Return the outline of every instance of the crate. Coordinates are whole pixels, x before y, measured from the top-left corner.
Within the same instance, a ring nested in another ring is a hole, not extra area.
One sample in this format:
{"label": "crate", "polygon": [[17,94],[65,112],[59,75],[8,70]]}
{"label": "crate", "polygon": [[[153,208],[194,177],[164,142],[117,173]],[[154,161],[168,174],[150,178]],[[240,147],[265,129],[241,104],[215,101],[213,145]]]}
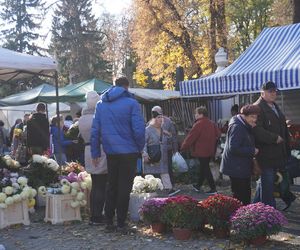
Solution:
{"label": "crate", "polygon": [[30,225],[29,214],[28,209],[27,200],[23,200],[21,201],[13,204],[4,209],[0,208],[0,229],[4,228],[11,225],[19,224]]}
{"label": "crate", "polygon": [[71,206],[71,202],[73,201],[73,197],[69,194],[47,194],[46,197],[46,206],[45,217],[44,221],[47,222],[49,221],[53,224],[62,223],[66,221],[81,220],[80,206],[73,208]]}

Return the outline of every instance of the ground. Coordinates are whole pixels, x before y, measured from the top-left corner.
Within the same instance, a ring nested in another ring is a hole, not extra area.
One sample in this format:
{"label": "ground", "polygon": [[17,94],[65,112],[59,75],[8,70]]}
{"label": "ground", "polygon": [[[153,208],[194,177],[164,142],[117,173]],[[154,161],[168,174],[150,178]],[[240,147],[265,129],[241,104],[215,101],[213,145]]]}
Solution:
{"label": "ground", "polygon": [[[115,233],[104,233],[104,226],[88,226],[88,216],[83,213],[83,222],[72,222],[61,225],[53,225],[43,222],[44,212],[44,208],[39,208],[35,213],[31,215],[31,226],[25,226],[20,225],[0,230],[0,244],[3,244],[7,250],[18,249],[28,249],[32,250],[39,249],[47,250],[54,249],[143,249],[171,249],[254,249],[253,246],[239,244],[229,240],[217,239],[211,234],[207,233],[195,232],[192,239],[188,241],[178,241],[174,239],[171,233],[163,235],[152,235],[150,228],[140,223],[130,225],[137,229],[137,232],[125,236]],[[300,249],[300,209],[300,186],[293,186],[292,189],[298,197],[288,211],[284,212],[290,222],[279,235],[273,236],[269,239],[267,244],[259,249]],[[204,199],[206,196],[193,191],[191,185],[176,185],[181,189],[181,193],[191,195],[198,199]],[[229,183],[225,181],[218,188],[221,193],[228,194],[230,193]],[[278,200],[278,209],[283,207],[282,201]]]}

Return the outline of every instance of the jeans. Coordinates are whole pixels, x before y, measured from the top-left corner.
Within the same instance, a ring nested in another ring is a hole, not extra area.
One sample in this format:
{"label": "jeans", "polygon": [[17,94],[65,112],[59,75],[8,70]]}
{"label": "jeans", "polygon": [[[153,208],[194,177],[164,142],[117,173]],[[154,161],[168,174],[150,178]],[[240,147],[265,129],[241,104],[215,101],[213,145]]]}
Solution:
{"label": "jeans", "polygon": [[174,185],[174,177],[173,173],[172,160],[173,152],[172,150],[168,150],[168,171],[170,179],[172,186]]}
{"label": "jeans", "polygon": [[275,169],[271,168],[263,168],[262,171],[261,177],[257,182],[256,193],[253,201],[254,203],[259,202],[261,202],[265,204],[265,205],[269,205],[275,208],[276,208],[276,202],[273,194],[274,190],[275,173],[276,173]]}
{"label": "jeans", "polygon": [[106,202],[105,207],[105,215],[107,219],[107,224],[112,224],[116,209],[117,219],[117,226],[122,227],[124,226],[127,215],[131,190],[132,190],[133,181],[135,176],[138,156],[140,156],[136,153],[129,154],[119,154],[111,155],[107,154],[108,178],[108,186]]}
{"label": "jeans", "polygon": [[216,186],[213,178],[209,164],[211,158],[209,157],[199,157],[200,167],[199,165],[200,170],[198,182],[198,186],[200,187],[202,186],[205,179],[208,181],[209,186],[211,190],[216,190]]}
{"label": "jeans", "polygon": [[231,183],[231,188],[233,195],[233,197],[237,199],[243,203],[243,205],[247,205],[250,204],[251,198],[251,178],[240,178],[230,177]]}

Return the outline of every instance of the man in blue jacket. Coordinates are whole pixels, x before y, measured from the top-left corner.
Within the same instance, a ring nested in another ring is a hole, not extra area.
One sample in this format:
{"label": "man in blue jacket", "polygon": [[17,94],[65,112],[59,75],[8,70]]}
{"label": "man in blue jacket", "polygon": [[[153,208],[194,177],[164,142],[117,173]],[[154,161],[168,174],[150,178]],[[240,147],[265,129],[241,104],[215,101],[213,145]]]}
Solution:
{"label": "man in blue jacket", "polygon": [[115,228],[113,224],[113,219],[116,209],[117,219],[117,231],[126,231],[125,221],[127,216],[130,194],[132,187],[137,164],[137,160],[144,147],[145,141],[145,123],[141,111],[139,103],[134,99],[133,95],[128,92],[129,82],[126,77],[121,77],[115,80],[115,86],[111,88],[101,96],[101,100],[97,103],[91,131],[91,154],[95,165],[101,156],[100,145],[101,143],[107,156],[108,172],[108,188],[105,209],[105,214],[107,221],[107,229],[112,232]]}

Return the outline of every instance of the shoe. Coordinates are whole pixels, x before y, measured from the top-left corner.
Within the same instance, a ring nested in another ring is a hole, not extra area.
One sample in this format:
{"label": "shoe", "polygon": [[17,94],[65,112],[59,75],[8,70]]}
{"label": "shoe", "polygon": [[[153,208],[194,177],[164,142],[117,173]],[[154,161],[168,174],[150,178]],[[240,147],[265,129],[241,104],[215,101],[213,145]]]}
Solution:
{"label": "shoe", "polygon": [[205,193],[205,194],[212,195],[217,194],[217,190],[210,190],[206,192]]}
{"label": "shoe", "polygon": [[89,221],[89,223],[88,224],[92,226],[101,226],[105,225],[105,222],[101,221],[97,222],[99,221]]}
{"label": "shoe", "polygon": [[199,192],[201,192],[202,191],[200,186],[196,184],[191,185],[193,186],[194,191]]}
{"label": "shoe", "polygon": [[127,235],[132,233],[136,233],[136,229],[132,228],[131,228],[126,224],[125,224],[121,226],[117,226],[116,228],[116,232],[122,235]]}
{"label": "shoe", "polygon": [[175,195],[181,191],[180,189],[176,190],[172,189],[168,192],[168,197],[174,196]]}
{"label": "shoe", "polygon": [[283,209],[282,210],[282,211],[286,211],[291,205],[293,201],[294,202],[296,198],[296,196],[294,194],[290,193],[291,195],[290,199],[287,201],[285,201],[286,205],[287,206]]}
{"label": "shoe", "polygon": [[111,233],[116,232],[117,227],[115,225],[111,224],[107,224],[106,228],[105,229],[106,234],[107,233]]}

